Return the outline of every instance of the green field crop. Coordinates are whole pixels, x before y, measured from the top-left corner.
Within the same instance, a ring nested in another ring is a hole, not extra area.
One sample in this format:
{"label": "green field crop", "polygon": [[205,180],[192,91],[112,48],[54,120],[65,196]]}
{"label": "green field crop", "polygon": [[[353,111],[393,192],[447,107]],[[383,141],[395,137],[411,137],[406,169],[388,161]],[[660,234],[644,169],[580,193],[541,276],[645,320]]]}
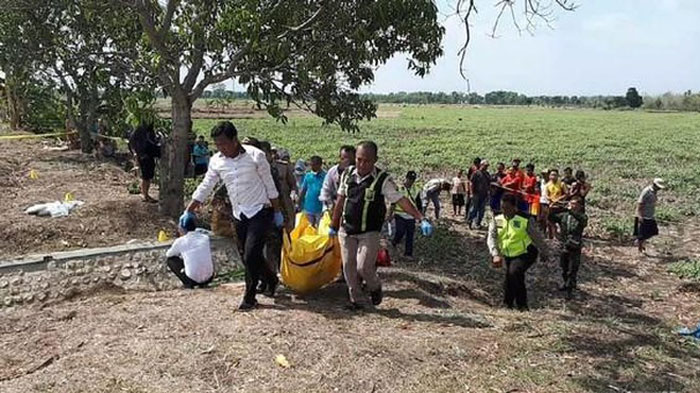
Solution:
{"label": "green field crop", "polygon": [[[348,134],[333,126],[323,126],[318,118],[307,116],[292,117],[286,125],[271,119],[239,119],[234,121],[242,136],[254,136],[290,150],[294,159],[318,154],[328,162],[334,162],[340,145],[371,138],[380,146],[380,164],[398,176],[408,169],[418,170],[424,179],[437,175],[450,175],[460,168],[466,169],[475,156],[489,159],[492,164],[500,161],[508,163],[514,156],[535,164],[537,172],[545,168],[563,168],[567,166],[586,171],[594,187],[589,197],[594,224],[617,237],[632,224],[625,220],[633,214],[635,200],[642,187],[655,177],[664,177],[671,189],[660,194],[659,215],[666,220],[678,221],[697,214],[700,204],[700,178],[695,169],[700,153],[700,113],[650,113],[639,111],[608,111],[497,107],[423,106],[380,106],[378,119],[362,123],[360,133]],[[197,133],[207,134],[217,120],[197,120],[194,127]]]}

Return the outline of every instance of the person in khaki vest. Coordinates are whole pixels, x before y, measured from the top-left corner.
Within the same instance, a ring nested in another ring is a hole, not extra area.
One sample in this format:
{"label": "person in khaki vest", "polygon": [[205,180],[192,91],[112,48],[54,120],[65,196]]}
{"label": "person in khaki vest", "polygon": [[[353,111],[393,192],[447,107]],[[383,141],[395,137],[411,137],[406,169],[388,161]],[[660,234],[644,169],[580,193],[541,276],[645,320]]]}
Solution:
{"label": "person in khaki vest", "polygon": [[502,201],[502,207],[503,213],[495,217],[490,223],[487,242],[492,261],[494,267],[501,268],[505,264],[504,301],[506,307],[512,308],[516,305],[519,311],[528,311],[525,277],[526,272],[536,261],[539,253],[542,259],[548,259],[548,250],[542,234],[539,230],[533,218],[520,215],[518,211],[517,198],[514,194],[504,194]]}

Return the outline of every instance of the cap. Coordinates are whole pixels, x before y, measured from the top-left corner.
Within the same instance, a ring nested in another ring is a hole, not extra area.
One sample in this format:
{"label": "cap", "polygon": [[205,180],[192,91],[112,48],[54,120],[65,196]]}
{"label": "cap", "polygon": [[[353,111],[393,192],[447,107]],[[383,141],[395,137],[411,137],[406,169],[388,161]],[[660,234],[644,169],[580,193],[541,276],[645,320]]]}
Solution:
{"label": "cap", "polygon": [[297,174],[303,174],[306,170],[306,165],[304,160],[302,159],[298,159],[295,164],[294,168],[294,172]]}
{"label": "cap", "polygon": [[490,165],[489,164],[488,160],[484,159],[483,160],[482,159],[480,163],[483,167],[484,166]]}
{"label": "cap", "polygon": [[417,173],[414,171],[408,171],[405,178],[415,180],[417,177]]}
{"label": "cap", "polygon": [[277,155],[280,160],[289,161],[290,157],[290,153],[287,149],[281,148],[280,147],[277,151]]}
{"label": "cap", "polygon": [[653,180],[653,184],[660,189],[666,189],[666,185],[663,179],[661,178],[656,178]]}

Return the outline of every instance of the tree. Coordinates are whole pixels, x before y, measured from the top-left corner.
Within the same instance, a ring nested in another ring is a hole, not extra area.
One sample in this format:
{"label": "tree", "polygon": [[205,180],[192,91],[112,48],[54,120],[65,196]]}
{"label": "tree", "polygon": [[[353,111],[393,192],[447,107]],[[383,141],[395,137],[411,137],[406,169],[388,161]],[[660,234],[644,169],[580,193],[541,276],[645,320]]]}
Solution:
{"label": "tree", "polygon": [[122,111],[124,96],[132,89],[154,87],[144,79],[136,80],[134,59],[138,59],[140,28],[136,15],[128,11],[117,9],[99,0],[57,0],[41,3],[24,0],[13,1],[10,11],[2,17],[0,21],[13,22],[8,28],[2,26],[0,30],[10,33],[0,36],[0,41],[10,54],[5,62],[13,65],[13,75],[25,70],[31,77],[52,88],[57,87],[65,97],[65,114],[76,126],[80,134],[82,150],[87,153],[91,152],[93,144],[90,133],[99,116],[117,118]]}
{"label": "tree", "polygon": [[642,98],[635,87],[631,87],[627,89],[626,97],[625,95],[627,105],[632,108],[637,108],[641,107],[643,103],[643,99]]}
{"label": "tree", "polygon": [[144,54],[145,69],[156,77],[172,99],[173,131],[166,141],[161,164],[160,212],[174,217],[180,213],[183,205],[183,190],[187,137],[192,127],[191,114],[193,102],[201,96],[207,86],[233,78],[246,87],[249,97],[275,118],[285,121],[284,108],[293,104],[309,110],[329,123],[336,123],[346,130],[357,130],[357,120],[375,117],[376,105],[355,92],[359,87],[372,81],[375,67],[384,63],[396,53],[407,53],[410,58],[407,66],[422,77],[442,53],[440,44],[444,31],[437,18],[437,8],[431,0],[328,0],[321,2],[298,0],[281,1],[223,0],[160,1],[156,0],[111,0],[113,5],[125,5],[138,14],[150,50]]}

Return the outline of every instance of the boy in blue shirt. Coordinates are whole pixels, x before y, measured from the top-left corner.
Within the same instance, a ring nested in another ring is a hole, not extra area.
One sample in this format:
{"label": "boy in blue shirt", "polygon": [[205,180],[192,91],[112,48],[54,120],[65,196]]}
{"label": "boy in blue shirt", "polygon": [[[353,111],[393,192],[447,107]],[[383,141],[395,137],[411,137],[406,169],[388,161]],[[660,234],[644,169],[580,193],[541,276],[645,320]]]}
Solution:
{"label": "boy in blue shirt", "polygon": [[318,156],[314,156],[310,158],[311,171],[304,176],[302,183],[299,201],[300,205],[300,209],[306,216],[312,226],[318,226],[323,209],[323,205],[319,198],[326,173],[322,168],[322,159]]}

